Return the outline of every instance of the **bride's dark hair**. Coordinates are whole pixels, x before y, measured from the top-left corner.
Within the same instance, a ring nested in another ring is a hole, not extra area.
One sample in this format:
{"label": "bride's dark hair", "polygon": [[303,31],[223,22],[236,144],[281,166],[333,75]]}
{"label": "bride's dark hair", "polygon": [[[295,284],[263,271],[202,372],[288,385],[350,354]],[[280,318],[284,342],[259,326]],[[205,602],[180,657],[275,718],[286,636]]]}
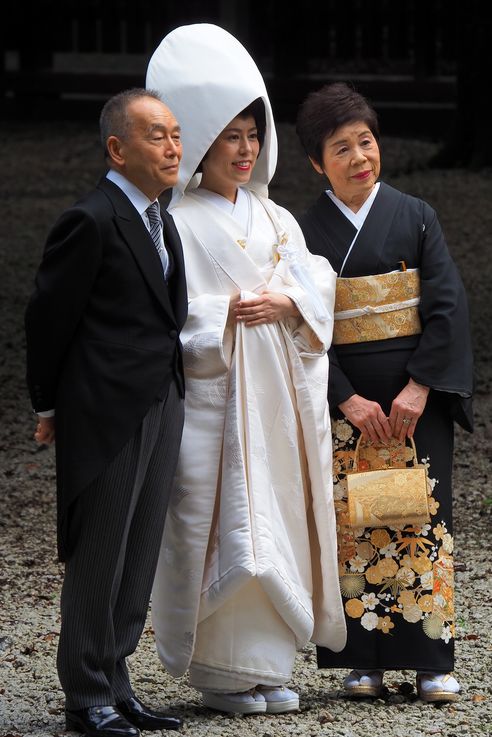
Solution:
{"label": "bride's dark hair", "polygon": [[261,98],[258,98],[249,105],[236,116],[242,119],[252,116],[255,120],[258,138],[261,150],[264,142],[266,130],[266,118],[264,102]]}

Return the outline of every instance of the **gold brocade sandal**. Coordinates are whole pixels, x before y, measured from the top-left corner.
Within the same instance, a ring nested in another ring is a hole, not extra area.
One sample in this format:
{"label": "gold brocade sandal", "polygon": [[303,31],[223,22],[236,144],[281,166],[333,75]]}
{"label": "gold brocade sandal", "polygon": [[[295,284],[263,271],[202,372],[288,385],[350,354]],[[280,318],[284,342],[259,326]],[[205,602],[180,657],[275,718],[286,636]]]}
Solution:
{"label": "gold brocade sandal", "polygon": [[418,696],[425,702],[447,702],[456,701],[460,690],[460,686],[457,680],[449,674],[418,673],[416,677],[416,683]]}
{"label": "gold brocade sandal", "polygon": [[368,697],[376,698],[380,696],[382,690],[384,670],[374,670],[370,671],[360,670],[353,670],[345,678],[343,682],[344,687],[348,695],[361,698]]}

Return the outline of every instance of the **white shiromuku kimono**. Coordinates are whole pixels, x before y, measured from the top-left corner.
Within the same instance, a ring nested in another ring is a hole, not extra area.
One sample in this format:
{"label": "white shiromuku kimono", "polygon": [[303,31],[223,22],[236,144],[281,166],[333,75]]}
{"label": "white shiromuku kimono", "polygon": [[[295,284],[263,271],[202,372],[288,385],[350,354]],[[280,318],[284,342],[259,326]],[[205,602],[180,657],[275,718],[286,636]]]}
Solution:
{"label": "white shiromuku kimono", "polygon": [[[310,640],[339,652],[345,644],[346,630],[338,580],[335,521],[332,493],[330,420],[327,403],[328,350],[331,340],[336,275],[325,258],[309,254],[296,219],[265,196],[276,161],[276,137],[265,85],[248,53],[227,32],[204,23],[173,31],[157,50],[149,66],[147,86],[160,90],[189,138],[189,148],[183,140],[184,164],[170,210],[183,243],[189,298],[189,317],[182,334],[186,380],[185,425],[174,493],[171,498],[152,597],[152,618],[159,656],[171,675],[180,676],[189,668],[192,685],[202,690],[238,692],[260,684],[284,684],[291,676],[296,651]],[[265,143],[247,189],[240,189],[235,205],[216,194],[194,188],[192,175],[211,143],[233,117],[259,96],[264,100],[267,117]],[[293,299],[301,315],[275,323],[250,327],[228,320],[230,298],[240,292],[242,300],[252,299],[265,290],[281,292]],[[190,106],[181,54],[192,66],[193,89],[203,96],[207,80],[213,79],[213,124],[195,110],[206,110],[206,98]],[[205,25],[209,47],[224,52],[228,65],[209,52],[200,60],[189,36],[195,31],[202,44]],[[225,75],[223,95],[234,86],[235,101],[218,112],[220,75]],[[242,76],[250,82],[239,95],[233,62],[238,58]],[[196,68],[204,75],[203,83],[196,79]]]}

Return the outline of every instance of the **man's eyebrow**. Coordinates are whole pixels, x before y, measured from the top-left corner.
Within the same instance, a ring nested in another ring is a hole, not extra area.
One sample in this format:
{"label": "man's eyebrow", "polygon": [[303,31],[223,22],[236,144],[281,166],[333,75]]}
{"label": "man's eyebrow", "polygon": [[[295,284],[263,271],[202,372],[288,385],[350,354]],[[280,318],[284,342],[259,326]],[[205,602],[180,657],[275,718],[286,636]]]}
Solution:
{"label": "man's eyebrow", "polygon": [[[156,123],[149,126],[148,133],[151,134],[155,132],[156,131],[160,131],[167,132],[168,130],[167,126],[163,124],[159,123]],[[177,132],[180,133],[182,128],[178,125],[173,126],[173,127],[170,132],[173,133]]]}

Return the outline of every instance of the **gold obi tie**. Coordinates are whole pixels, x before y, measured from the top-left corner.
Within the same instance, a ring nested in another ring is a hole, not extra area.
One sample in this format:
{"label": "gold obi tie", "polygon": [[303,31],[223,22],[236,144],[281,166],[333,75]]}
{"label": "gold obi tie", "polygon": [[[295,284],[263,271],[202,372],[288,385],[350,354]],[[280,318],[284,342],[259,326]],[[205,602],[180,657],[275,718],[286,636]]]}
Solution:
{"label": "gold obi tie", "polygon": [[333,344],[337,345],[402,337],[421,333],[421,326],[418,311],[418,305],[420,301],[420,281],[418,268],[402,271],[396,271],[383,274],[349,278],[337,277],[336,286]]}

